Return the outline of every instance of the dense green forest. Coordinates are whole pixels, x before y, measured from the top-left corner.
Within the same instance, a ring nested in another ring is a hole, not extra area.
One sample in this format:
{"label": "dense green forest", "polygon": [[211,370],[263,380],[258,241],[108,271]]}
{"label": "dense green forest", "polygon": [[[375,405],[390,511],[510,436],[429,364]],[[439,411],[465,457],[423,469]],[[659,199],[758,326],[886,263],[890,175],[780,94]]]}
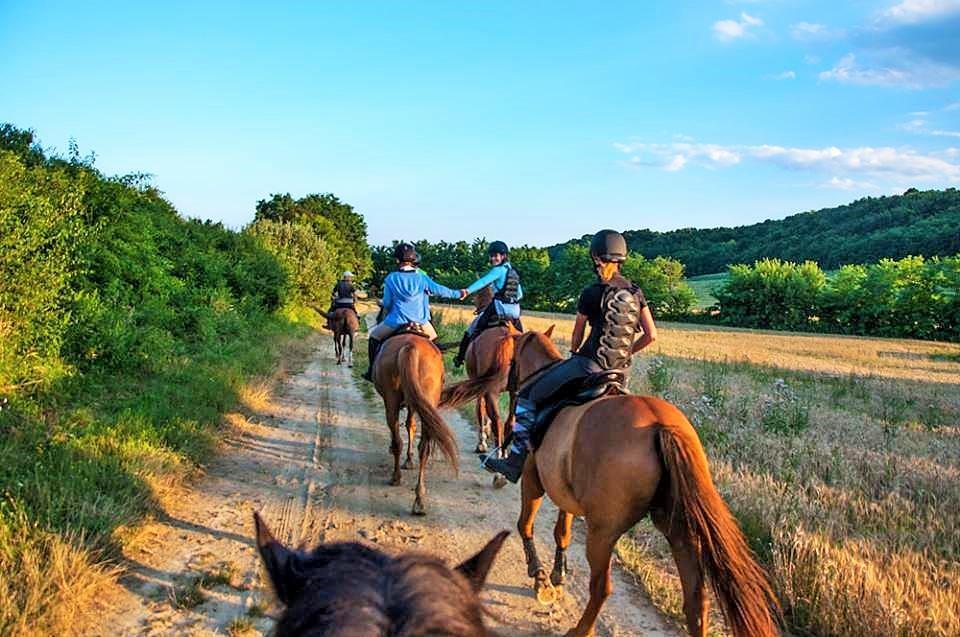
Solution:
{"label": "dense green forest", "polygon": [[114,529],[133,522],[154,506],[154,480],[168,485],[187,474],[214,447],[221,413],[236,403],[241,387],[251,375],[269,371],[280,343],[303,336],[317,318],[303,304],[325,302],[340,269],[370,270],[363,217],[332,195],[310,195],[298,200],[279,194],[258,203],[254,223],[239,233],[216,223],[184,219],[144,175],[104,176],[72,143],[65,158],[44,151],[31,131],[0,125],[0,561],[0,634],[63,634],[70,610],[96,587],[98,564],[115,556]]}
{"label": "dense green forest", "polygon": [[[873,263],[885,258],[897,259],[911,255],[946,256],[960,253],[960,190],[950,188],[945,190],[918,191],[912,188],[902,195],[864,198],[843,206],[793,215],[781,220],[770,220],[747,226],[702,229],[690,228],[671,231],[631,230],[625,232],[630,248],[648,258],[662,256],[675,259],[684,264],[688,277],[724,271],[729,265],[771,258],[797,262],[812,261],[829,270],[845,265]],[[547,248],[551,257],[559,255],[568,244],[588,244],[589,236]]]}

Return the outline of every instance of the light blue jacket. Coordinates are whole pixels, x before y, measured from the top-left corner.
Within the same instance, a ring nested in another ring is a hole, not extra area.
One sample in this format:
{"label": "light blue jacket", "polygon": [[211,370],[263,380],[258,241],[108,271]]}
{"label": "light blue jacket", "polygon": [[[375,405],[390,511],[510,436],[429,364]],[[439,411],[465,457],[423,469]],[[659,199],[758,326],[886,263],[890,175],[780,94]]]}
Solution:
{"label": "light blue jacket", "polygon": [[383,322],[389,326],[395,328],[410,323],[424,324],[430,321],[428,293],[442,298],[459,299],[461,292],[446,287],[435,282],[424,272],[412,268],[391,272],[385,279],[382,303],[387,313]]}
{"label": "light blue jacket", "polygon": [[[473,294],[487,286],[491,285],[495,294],[501,290],[505,285],[508,272],[510,267],[506,262],[500,265],[492,267],[490,271],[482,277],[466,288],[469,294]],[[495,306],[499,315],[511,318],[518,318],[520,314],[519,304],[512,304],[504,303],[499,300],[494,300]],[[518,301],[523,298],[522,284],[518,284]]]}

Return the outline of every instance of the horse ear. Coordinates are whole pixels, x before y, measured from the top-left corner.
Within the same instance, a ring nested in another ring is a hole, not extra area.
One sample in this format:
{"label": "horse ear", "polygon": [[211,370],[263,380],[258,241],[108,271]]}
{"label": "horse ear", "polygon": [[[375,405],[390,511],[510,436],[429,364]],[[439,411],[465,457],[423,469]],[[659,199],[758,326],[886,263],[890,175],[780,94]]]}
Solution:
{"label": "horse ear", "polygon": [[298,555],[281,544],[273,535],[259,514],[254,511],[254,518],[257,546],[270,580],[278,597],[282,603],[289,605],[296,591],[300,590],[302,586],[295,563],[298,562]]}
{"label": "horse ear", "polygon": [[469,580],[474,591],[478,592],[482,589],[494,560],[502,547],[503,543],[510,531],[502,531],[489,541],[485,547],[475,555],[458,566],[456,570]]}
{"label": "horse ear", "polygon": [[547,338],[552,338],[553,331],[556,326],[557,325],[553,324],[543,333]]}

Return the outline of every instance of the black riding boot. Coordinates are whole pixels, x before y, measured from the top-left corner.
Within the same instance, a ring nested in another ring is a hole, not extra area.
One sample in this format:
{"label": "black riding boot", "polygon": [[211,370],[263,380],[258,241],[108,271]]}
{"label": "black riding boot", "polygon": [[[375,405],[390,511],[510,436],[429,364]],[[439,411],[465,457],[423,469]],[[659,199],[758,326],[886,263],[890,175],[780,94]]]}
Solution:
{"label": "black riding boot", "polygon": [[459,344],[459,349],[457,354],[452,361],[455,368],[458,368],[463,365],[466,353],[467,350],[472,339],[469,332],[465,331],[465,332]]}
{"label": "black riding boot", "polygon": [[481,457],[481,464],[488,472],[501,474],[513,483],[517,483],[522,474],[525,461],[530,449],[530,439],[533,427],[535,414],[534,405],[521,397],[518,401],[512,441],[508,457],[504,459],[497,458],[496,451]]}
{"label": "black riding boot", "polygon": [[362,378],[373,383],[372,375],[374,364],[382,341],[381,341],[371,337],[368,340],[368,355],[369,361],[368,368],[362,376]]}

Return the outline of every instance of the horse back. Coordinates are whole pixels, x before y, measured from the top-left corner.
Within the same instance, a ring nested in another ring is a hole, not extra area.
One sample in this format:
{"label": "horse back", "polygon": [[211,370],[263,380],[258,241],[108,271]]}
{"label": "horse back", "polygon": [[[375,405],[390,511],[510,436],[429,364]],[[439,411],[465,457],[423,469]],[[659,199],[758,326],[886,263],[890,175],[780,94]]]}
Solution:
{"label": "horse back", "polygon": [[608,518],[611,523],[622,522],[628,528],[646,513],[664,470],[657,450],[659,426],[655,415],[641,396],[618,395],[603,397],[585,404],[566,408],[559,412],[535,454],[535,458],[540,479],[551,500],[565,511],[590,518]]}
{"label": "horse back", "polygon": [[439,390],[442,386],[444,372],[442,354],[435,344],[425,337],[413,334],[401,334],[388,337],[384,342],[380,353],[377,358],[374,373],[378,387],[388,388],[398,391],[400,387],[400,365],[404,364],[399,353],[406,348],[413,348],[417,351],[422,385],[432,391],[428,393],[436,393],[439,399]]}
{"label": "horse back", "polygon": [[[466,355],[466,368],[469,377],[474,378],[487,375],[497,368],[500,360],[510,360],[513,356],[514,341],[512,337],[520,333],[511,326],[507,325],[484,330],[471,342]],[[500,370],[503,375],[503,389],[505,389],[509,370],[509,365]],[[502,356],[498,356],[498,352],[502,346],[506,348]]]}

